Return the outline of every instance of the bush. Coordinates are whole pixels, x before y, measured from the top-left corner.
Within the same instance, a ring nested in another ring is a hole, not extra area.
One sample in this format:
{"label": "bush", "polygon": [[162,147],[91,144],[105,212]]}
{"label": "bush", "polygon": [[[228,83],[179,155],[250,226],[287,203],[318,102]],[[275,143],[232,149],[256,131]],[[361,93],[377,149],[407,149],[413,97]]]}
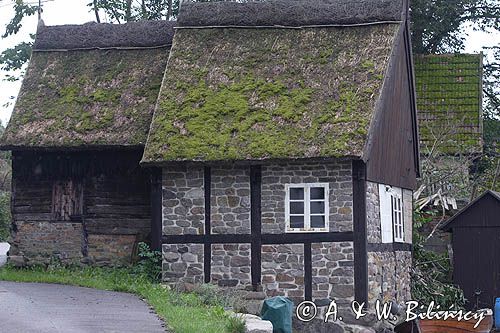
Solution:
{"label": "bush", "polygon": [[161,252],[157,251],[152,251],[149,246],[149,245],[141,241],[138,246],[138,254],[139,260],[133,268],[133,271],[135,274],[144,275],[150,278],[154,282],[158,282],[161,280],[162,258]]}
{"label": "bush", "polygon": [[11,215],[10,206],[10,192],[0,192],[0,241],[6,241],[10,234]]}
{"label": "bush", "polygon": [[430,304],[431,301],[435,301],[443,308],[449,308],[452,306],[456,309],[460,309],[464,307],[466,300],[462,290],[457,286],[453,284],[452,278],[452,269],[448,255],[435,253],[424,249],[423,245],[424,239],[420,234],[418,230],[427,223],[431,221],[434,215],[432,212],[425,214],[421,212],[414,213],[413,257],[413,261],[411,285],[412,298],[422,304]]}

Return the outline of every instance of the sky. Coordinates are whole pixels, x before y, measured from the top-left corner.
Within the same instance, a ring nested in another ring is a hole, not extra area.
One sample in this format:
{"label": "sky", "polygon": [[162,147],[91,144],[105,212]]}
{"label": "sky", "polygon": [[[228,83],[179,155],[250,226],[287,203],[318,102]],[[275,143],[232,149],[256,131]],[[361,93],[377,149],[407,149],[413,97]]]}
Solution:
{"label": "sky", "polygon": [[[87,4],[90,0],[41,0],[44,2],[43,7],[42,19],[46,25],[79,24],[95,20],[93,13],[90,13]],[[14,102],[21,85],[21,81],[13,82],[4,81],[5,73],[0,70],[0,120],[3,124],[7,123],[12,112]],[[476,53],[481,51],[482,47],[500,45],[500,32],[490,34],[478,31],[474,31],[470,28],[466,27],[467,34],[469,35],[466,41],[465,53]],[[15,35],[4,39],[0,39],[0,52],[7,48],[15,46],[19,42],[29,40],[29,34],[36,32],[37,20],[37,15],[24,19],[22,29]],[[3,34],[5,27],[13,15],[12,4],[12,0],[0,0],[0,34]],[[37,2],[34,0],[26,0],[26,2]],[[105,17],[100,19],[105,22]],[[7,102],[11,105],[4,106]]]}

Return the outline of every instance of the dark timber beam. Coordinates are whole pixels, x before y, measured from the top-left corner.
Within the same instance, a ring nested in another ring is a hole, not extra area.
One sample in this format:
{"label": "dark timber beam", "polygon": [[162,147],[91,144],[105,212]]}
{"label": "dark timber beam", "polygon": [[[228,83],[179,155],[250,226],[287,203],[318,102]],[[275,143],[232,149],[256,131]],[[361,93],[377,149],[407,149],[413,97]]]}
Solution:
{"label": "dark timber beam", "polygon": [[261,230],[261,189],[262,175],[260,166],[250,166],[250,173],[251,219],[251,272],[252,286],[255,292],[258,288],[261,283]]}
{"label": "dark timber beam", "polygon": [[162,168],[155,168],[151,170],[151,226],[151,249],[155,251],[161,251],[162,241]]}
{"label": "dark timber beam", "polygon": [[363,161],[358,160],[354,160],[352,165],[353,187],[353,219],[354,241],[354,271],[355,293],[355,300],[360,303],[368,301],[368,271],[367,248],[367,232],[366,209],[366,166]]}
{"label": "dark timber beam", "polygon": [[199,235],[163,235],[163,243],[170,244],[186,244],[190,243],[197,244],[205,244],[203,243],[218,244],[247,243],[252,243],[253,239],[260,237],[261,239],[261,244],[267,245],[278,244],[300,244],[311,243],[334,242],[340,242],[353,241],[354,239],[353,232],[333,232],[329,233],[324,233],[270,234],[255,235],[245,234],[221,234]]}
{"label": "dark timber beam", "polygon": [[[205,235],[211,235],[211,167],[204,167],[204,195],[205,217]],[[209,283],[211,279],[211,243],[205,241],[204,246],[204,282]]]}

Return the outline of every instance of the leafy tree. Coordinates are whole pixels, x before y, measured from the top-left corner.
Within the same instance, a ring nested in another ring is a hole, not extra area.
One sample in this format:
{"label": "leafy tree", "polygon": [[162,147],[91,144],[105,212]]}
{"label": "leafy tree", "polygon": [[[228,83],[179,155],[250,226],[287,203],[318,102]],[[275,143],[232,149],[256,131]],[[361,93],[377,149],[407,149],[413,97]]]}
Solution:
{"label": "leafy tree", "polygon": [[412,0],[411,5],[412,31],[412,40],[414,52],[418,54],[452,53],[463,50],[466,36],[462,29],[467,25],[471,25],[476,29],[484,31],[488,29],[493,29],[500,30],[500,0]]}
{"label": "leafy tree", "polygon": [[[413,51],[417,54],[427,54],[454,53],[463,51],[465,40],[467,36],[464,32],[464,27],[471,27],[476,30],[487,31],[500,31],[500,0],[411,0],[412,37]],[[486,189],[500,190],[500,73],[500,47],[484,48],[488,56],[484,65],[484,83],[483,90],[485,99],[483,107],[484,129],[484,154],[477,162],[473,181],[474,187],[473,196],[477,195]]]}

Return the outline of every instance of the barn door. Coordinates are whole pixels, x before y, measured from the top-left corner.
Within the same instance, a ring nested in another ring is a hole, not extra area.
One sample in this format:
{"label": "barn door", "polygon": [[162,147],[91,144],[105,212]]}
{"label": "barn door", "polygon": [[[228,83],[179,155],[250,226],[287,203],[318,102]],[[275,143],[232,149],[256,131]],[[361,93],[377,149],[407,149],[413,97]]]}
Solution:
{"label": "barn door", "polygon": [[474,309],[477,303],[478,308],[493,308],[495,298],[500,296],[500,228],[463,227],[454,229],[453,234],[454,263],[453,272],[454,282],[462,288],[467,299],[467,309]]}

